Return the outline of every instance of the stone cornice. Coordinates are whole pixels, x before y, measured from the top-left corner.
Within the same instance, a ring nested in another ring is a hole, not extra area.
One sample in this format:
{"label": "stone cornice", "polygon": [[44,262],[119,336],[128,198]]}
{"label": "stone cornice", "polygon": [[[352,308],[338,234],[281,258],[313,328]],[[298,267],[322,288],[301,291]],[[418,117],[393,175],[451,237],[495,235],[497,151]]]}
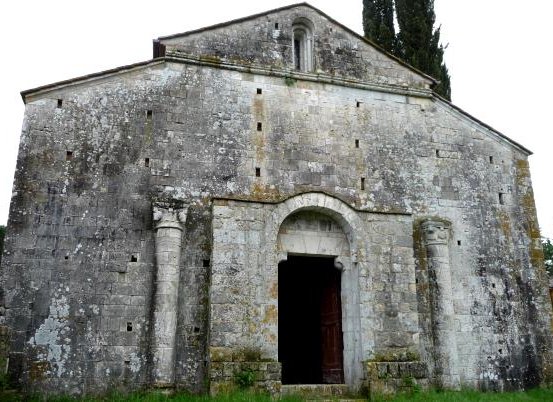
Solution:
{"label": "stone cornice", "polygon": [[431,89],[415,88],[405,86],[380,84],[346,77],[334,76],[322,73],[310,73],[287,69],[273,68],[255,64],[245,64],[233,63],[213,57],[196,56],[176,50],[168,50],[166,56],[161,59],[174,62],[207,66],[240,72],[277,77],[288,79],[314,82],[319,83],[336,85],[401,95],[408,96],[431,98],[433,93]]}
{"label": "stone cornice", "polygon": [[307,81],[355,88],[400,95],[429,98],[433,96],[431,89],[420,89],[397,85],[389,85],[370,82],[320,73],[309,73],[286,69],[271,68],[260,65],[232,63],[211,57],[194,56],[186,53],[171,50],[163,57],[116,68],[50,84],[20,92],[24,103],[34,100],[33,98],[53,91],[73,86],[82,85],[113,76],[134,71],[169,62],[212,67],[233,71],[277,77],[287,79]]}
{"label": "stone cornice", "polygon": [[212,198],[214,205],[220,205],[229,202],[251,203],[258,204],[264,204],[277,205],[282,203],[289,199],[306,194],[323,194],[326,196],[333,198],[342,202],[354,211],[364,213],[386,215],[409,216],[413,215],[410,211],[390,210],[387,211],[363,208],[359,208],[339,196],[323,191],[317,190],[319,191],[314,191],[302,192],[284,196],[272,200],[264,199],[256,199],[244,197],[234,197],[226,196],[228,197],[216,196]]}
{"label": "stone cornice", "polygon": [[457,106],[433,93],[431,89],[421,89],[398,86],[386,85],[324,74],[306,73],[283,69],[274,69],[256,65],[236,64],[222,61],[216,58],[194,56],[176,51],[169,51],[167,56],[116,68],[38,87],[20,92],[25,104],[53,91],[86,84],[90,84],[98,80],[164,64],[168,62],[172,62],[193,65],[200,65],[247,73],[278,77],[285,79],[300,80],[356,88],[406,96],[420,97],[430,99],[440,107],[476,126],[498,140],[506,143],[527,155],[531,156],[532,152],[495,129],[476,118]]}
{"label": "stone cornice", "polygon": [[499,141],[508,144],[529,156],[533,154],[533,152],[495,129],[489,125],[483,122],[449,101],[435,94],[433,95],[434,103],[442,109],[455,116],[466,121],[468,123],[476,126],[485,133]]}

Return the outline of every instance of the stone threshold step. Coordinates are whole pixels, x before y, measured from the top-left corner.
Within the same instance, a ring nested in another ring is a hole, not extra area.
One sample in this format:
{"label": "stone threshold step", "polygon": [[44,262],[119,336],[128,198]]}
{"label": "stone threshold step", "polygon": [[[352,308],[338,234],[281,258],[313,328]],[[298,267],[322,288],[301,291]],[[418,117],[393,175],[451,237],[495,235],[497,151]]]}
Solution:
{"label": "stone threshold step", "polygon": [[343,398],[325,399],[325,397],[324,397],[320,399],[308,399],[310,398],[305,399],[305,402],[367,402],[367,399],[360,399],[362,398],[355,399]]}
{"label": "stone threshold step", "polygon": [[297,395],[305,397],[313,397],[319,399],[327,397],[345,396],[349,394],[349,387],[345,384],[294,384],[292,385],[282,385],[281,390],[281,395]]}

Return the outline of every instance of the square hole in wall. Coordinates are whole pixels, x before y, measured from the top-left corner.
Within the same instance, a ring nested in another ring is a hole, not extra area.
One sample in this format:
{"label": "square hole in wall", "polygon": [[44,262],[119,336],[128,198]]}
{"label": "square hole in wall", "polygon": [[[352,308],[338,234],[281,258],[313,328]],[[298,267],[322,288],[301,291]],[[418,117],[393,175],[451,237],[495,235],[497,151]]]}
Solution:
{"label": "square hole in wall", "polygon": [[206,268],[210,267],[210,261],[209,259],[205,259],[202,261],[202,265],[205,269]]}
{"label": "square hole in wall", "polygon": [[489,163],[492,164],[493,164],[493,156],[489,156]]}
{"label": "square hole in wall", "polygon": [[57,99],[57,108],[62,108],[63,104],[63,100],[61,99]]}
{"label": "square hole in wall", "polygon": [[440,157],[440,153],[438,149],[435,150],[436,157]]}
{"label": "square hole in wall", "polygon": [[153,111],[151,110],[147,110],[147,111],[146,115],[148,119],[151,119],[153,115]]}
{"label": "square hole in wall", "polygon": [[149,158],[145,158],[144,161],[144,165],[145,167],[149,167],[150,165],[150,160]]}
{"label": "square hole in wall", "polygon": [[461,246],[461,240],[458,240],[457,242],[458,246]]}
{"label": "square hole in wall", "polygon": [[356,102],[356,106],[358,109],[361,105],[361,102],[359,101]]}
{"label": "square hole in wall", "polygon": [[138,260],[136,255],[131,255],[130,263],[131,262],[137,262],[137,260]]}
{"label": "square hole in wall", "polygon": [[198,327],[194,327],[194,333],[196,333],[196,334],[200,332],[200,328]]}
{"label": "square hole in wall", "polygon": [[274,28],[276,29],[279,29],[279,23],[278,22],[274,24]]}
{"label": "square hole in wall", "polygon": [[133,326],[132,322],[127,322],[126,327],[127,332],[132,332],[133,328]]}
{"label": "square hole in wall", "polygon": [[255,170],[255,175],[256,177],[260,177],[261,175],[261,169],[258,167],[256,167]]}
{"label": "square hole in wall", "polygon": [[364,190],[365,188],[365,178],[363,177],[362,176],[360,182],[361,190]]}
{"label": "square hole in wall", "polygon": [[73,159],[73,151],[66,151],[66,160],[68,161]]}
{"label": "square hole in wall", "polygon": [[498,195],[499,199],[499,203],[500,205],[504,205],[505,203],[505,193],[501,193],[501,191]]}
{"label": "square hole in wall", "polygon": [[262,94],[262,88],[257,88],[257,93],[258,95]]}
{"label": "square hole in wall", "polygon": [[359,139],[355,139],[355,148],[359,148]]}
{"label": "square hole in wall", "polygon": [[257,131],[262,131],[262,124],[261,122],[257,122]]}

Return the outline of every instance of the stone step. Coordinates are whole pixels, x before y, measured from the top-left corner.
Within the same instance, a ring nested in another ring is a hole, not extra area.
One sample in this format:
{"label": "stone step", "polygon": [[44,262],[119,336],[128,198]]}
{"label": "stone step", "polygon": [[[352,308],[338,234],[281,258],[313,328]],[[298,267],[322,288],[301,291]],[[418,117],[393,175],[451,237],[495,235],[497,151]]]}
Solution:
{"label": "stone step", "polygon": [[325,397],[321,398],[323,399],[305,399],[305,402],[367,402],[367,399],[363,399],[359,398],[358,399],[348,398],[341,398],[325,399]]}
{"label": "stone step", "polygon": [[281,392],[282,395],[295,395],[311,399],[316,399],[319,401],[332,396],[334,401],[341,398],[334,398],[342,396],[344,400],[347,399],[347,395],[350,394],[348,385],[342,384],[294,384],[292,385],[282,385]]}

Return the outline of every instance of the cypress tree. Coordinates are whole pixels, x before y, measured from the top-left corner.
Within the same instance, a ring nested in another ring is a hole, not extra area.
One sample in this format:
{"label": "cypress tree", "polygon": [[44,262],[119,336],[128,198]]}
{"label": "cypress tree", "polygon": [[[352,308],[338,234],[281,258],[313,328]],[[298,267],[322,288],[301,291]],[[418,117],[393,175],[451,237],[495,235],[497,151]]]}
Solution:
{"label": "cypress tree", "polygon": [[435,18],[434,7],[434,0],[395,0],[395,5],[398,24],[400,29],[397,38],[396,55],[423,72],[439,80],[440,84],[434,90],[447,99],[451,100],[450,78],[443,59],[444,47],[439,43],[440,33],[440,28],[434,29]]}
{"label": "cypress tree", "polygon": [[366,37],[390,53],[395,53],[395,41],[396,37],[394,25],[393,0],[363,0],[363,25],[365,37]]}

